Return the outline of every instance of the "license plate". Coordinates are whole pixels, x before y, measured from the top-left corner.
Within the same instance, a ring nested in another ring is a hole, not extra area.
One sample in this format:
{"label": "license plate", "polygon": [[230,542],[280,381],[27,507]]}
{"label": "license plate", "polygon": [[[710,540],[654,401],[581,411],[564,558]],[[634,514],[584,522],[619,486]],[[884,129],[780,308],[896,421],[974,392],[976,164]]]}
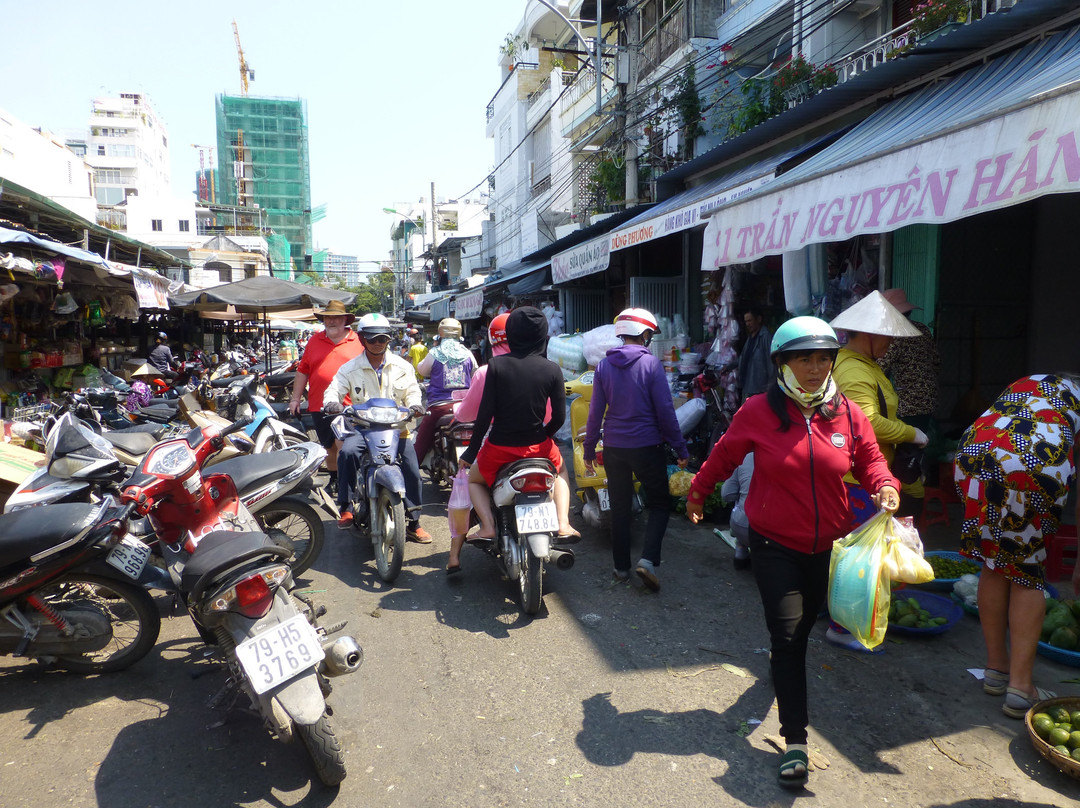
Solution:
{"label": "license plate", "polygon": [[260,633],[236,646],[236,654],[256,693],[261,694],[274,687],[317,665],[324,656],[317,633],[303,615],[297,615]]}
{"label": "license plate", "polygon": [[106,557],[106,562],[130,577],[137,580],[140,576],[151,554],[151,548],[142,542],[129,537],[124,537],[120,542],[112,548]]}
{"label": "license plate", "polygon": [[558,517],[554,503],[550,502],[515,506],[515,512],[518,534],[539,533],[558,533]]}
{"label": "license plate", "polygon": [[610,510],[610,503],[609,492],[607,488],[598,488],[597,493],[599,502],[600,510],[605,512]]}

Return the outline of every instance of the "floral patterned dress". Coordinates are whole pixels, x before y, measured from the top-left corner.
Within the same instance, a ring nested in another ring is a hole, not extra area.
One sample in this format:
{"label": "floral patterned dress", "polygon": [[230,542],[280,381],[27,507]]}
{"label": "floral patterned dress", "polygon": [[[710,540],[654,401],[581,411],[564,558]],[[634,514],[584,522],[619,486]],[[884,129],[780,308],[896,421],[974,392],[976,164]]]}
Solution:
{"label": "floral patterned dress", "polygon": [[955,459],[955,479],[959,492],[965,499],[965,512],[961,532],[961,555],[983,561],[988,568],[998,570],[1013,582],[1043,590],[1046,578],[1041,563],[1046,559],[1045,537],[1056,533],[1076,471],[1073,445],[1080,430],[1080,383],[1055,375],[1036,375],[1019,379],[1006,389],[995,402],[962,436]]}

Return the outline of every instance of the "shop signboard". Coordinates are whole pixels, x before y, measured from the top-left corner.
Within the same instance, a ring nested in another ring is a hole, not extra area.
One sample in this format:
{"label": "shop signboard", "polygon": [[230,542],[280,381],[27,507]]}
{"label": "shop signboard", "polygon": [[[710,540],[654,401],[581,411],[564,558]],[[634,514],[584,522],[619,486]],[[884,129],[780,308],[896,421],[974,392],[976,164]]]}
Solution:
{"label": "shop signboard", "polygon": [[137,268],[130,267],[131,276],[138,304],[140,309],[170,309],[167,296],[169,285],[168,279],[151,272]]}
{"label": "shop signboard", "polygon": [[1080,92],[1073,91],[982,122],[867,159],[731,206],[711,218],[705,232],[702,267],[707,272],[732,263],[746,263],[762,257],[796,251],[810,244],[846,240],[859,235],[888,232],[913,224],[943,224],[973,215],[1018,204],[1052,193],[1080,192],[1080,129],[1077,125]]}
{"label": "shop signboard", "polygon": [[552,257],[551,263],[552,283],[557,284],[606,270],[609,265],[610,257],[609,240],[606,235],[586,242]]}
{"label": "shop signboard", "polygon": [[478,288],[457,296],[456,303],[455,315],[458,320],[469,320],[479,318],[482,310],[483,302],[483,292],[482,288]]}

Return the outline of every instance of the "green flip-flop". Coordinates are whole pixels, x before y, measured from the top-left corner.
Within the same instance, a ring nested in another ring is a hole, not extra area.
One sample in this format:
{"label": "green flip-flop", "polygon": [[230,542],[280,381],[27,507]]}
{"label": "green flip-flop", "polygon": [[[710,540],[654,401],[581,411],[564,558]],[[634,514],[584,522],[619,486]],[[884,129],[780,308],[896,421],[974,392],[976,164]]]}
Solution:
{"label": "green flip-flop", "polygon": [[808,754],[800,750],[788,750],[782,757],[778,772],[778,784],[785,789],[802,789],[808,781]]}

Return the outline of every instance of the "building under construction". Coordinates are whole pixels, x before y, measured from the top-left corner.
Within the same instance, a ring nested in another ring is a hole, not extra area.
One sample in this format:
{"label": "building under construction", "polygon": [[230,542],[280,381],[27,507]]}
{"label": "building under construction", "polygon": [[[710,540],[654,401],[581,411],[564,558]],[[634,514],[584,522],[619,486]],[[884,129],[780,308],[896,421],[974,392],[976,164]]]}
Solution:
{"label": "building under construction", "polygon": [[[293,273],[311,269],[312,233],[312,216],[310,194],[310,166],[306,119],[306,103],[301,99],[248,96],[221,95],[215,97],[218,163],[216,192],[218,204],[262,209],[264,222],[274,231],[273,241],[287,241]],[[273,274],[280,276],[291,276],[281,264],[285,253],[284,244],[271,244]]]}

